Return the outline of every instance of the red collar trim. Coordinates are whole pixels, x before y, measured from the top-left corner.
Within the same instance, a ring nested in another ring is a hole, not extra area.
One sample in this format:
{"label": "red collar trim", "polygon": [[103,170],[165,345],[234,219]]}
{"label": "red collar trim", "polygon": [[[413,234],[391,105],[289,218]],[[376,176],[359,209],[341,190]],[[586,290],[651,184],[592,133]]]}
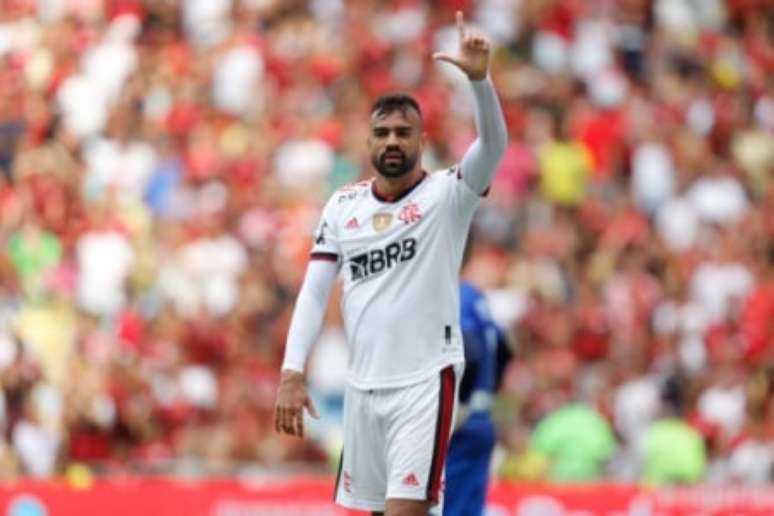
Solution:
{"label": "red collar trim", "polygon": [[371,190],[374,197],[381,202],[390,203],[394,203],[399,201],[408,195],[417,187],[421,184],[428,175],[423,169],[421,177],[417,181],[402,192],[392,197],[382,194],[378,191],[375,180],[372,180],[372,186]]}

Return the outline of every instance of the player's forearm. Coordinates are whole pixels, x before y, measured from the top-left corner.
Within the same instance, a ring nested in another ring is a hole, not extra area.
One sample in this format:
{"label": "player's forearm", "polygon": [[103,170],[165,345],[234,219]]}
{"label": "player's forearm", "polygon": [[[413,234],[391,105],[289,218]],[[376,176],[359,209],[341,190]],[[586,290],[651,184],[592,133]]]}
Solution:
{"label": "player's forearm", "polygon": [[323,322],[329,297],[336,278],[337,268],[335,263],[325,261],[311,260],[308,266],[305,277],[295,305],[288,335],[282,369],[303,372],[306,361],[312,346],[319,335]]}
{"label": "player's forearm", "polygon": [[478,137],[468,150],[462,161],[462,169],[465,182],[475,191],[481,193],[485,191],[489,185],[505,150],[507,143],[507,132],[504,117],[495,91],[490,78],[479,81],[471,81],[474,99],[475,111],[475,122],[478,133]]}

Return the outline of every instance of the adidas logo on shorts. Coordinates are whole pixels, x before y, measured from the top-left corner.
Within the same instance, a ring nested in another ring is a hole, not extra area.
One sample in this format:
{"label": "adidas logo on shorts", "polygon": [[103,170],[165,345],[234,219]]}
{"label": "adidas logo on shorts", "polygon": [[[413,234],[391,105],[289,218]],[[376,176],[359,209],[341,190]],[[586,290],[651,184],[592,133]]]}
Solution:
{"label": "adidas logo on shorts", "polygon": [[415,487],[419,486],[419,483],[416,477],[413,473],[409,473],[402,481],[402,484],[408,486]]}

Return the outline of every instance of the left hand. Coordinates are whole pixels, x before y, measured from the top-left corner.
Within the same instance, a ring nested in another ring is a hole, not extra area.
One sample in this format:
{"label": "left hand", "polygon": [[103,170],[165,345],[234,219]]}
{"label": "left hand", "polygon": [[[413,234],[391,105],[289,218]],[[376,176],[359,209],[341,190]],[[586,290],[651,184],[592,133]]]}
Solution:
{"label": "left hand", "polygon": [[465,28],[463,15],[462,11],[457,11],[456,16],[456,23],[459,35],[459,50],[456,56],[445,53],[434,53],[433,59],[448,62],[458,67],[467,75],[470,80],[477,81],[485,79],[488,73],[491,44],[487,37],[478,31]]}
{"label": "left hand", "polygon": [[310,415],[315,418],[319,417],[317,412],[307,392],[304,376],[299,372],[285,369],[281,373],[280,383],[278,388],[275,409],[275,428],[277,432],[300,437],[304,437],[304,428],[303,411],[305,407]]}

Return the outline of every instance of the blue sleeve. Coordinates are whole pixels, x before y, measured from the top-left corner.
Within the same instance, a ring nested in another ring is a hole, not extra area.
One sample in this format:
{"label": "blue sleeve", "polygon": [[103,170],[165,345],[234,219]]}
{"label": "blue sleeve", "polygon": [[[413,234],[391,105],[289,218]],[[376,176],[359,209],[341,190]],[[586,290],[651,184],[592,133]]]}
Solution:
{"label": "blue sleeve", "polygon": [[481,333],[473,329],[463,330],[463,338],[465,361],[465,368],[460,386],[459,399],[463,404],[469,400],[475,385],[481,364],[483,351],[485,347],[481,337]]}

